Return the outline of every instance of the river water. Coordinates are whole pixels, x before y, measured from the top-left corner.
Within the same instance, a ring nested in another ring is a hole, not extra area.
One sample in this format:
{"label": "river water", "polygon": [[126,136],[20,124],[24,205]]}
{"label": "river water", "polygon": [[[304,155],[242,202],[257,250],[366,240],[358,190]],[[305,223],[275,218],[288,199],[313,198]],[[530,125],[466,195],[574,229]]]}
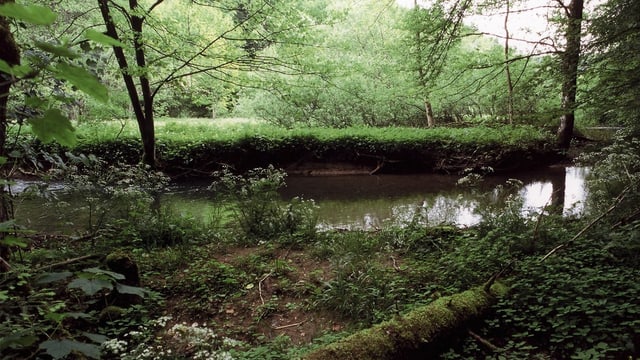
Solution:
{"label": "river water", "polygon": [[[306,199],[313,199],[318,207],[319,228],[362,229],[368,230],[393,225],[403,225],[415,220],[429,225],[452,224],[463,227],[477,224],[482,218],[482,214],[488,207],[497,212],[503,207],[506,194],[521,196],[520,211],[524,214],[535,212],[548,205],[555,204],[567,216],[578,215],[583,211],[587,193],[584,182],[589,169],[577,167],[551,167],[537,172],[522,172],[508,176],[488,176],[477,186],[472,188],[456,185],[460,176],[427,174],[415,175],[403,175],[308,177],[289,176],[286,180],[287,186],[279,191],[284,201],[297,196]],[[48,202],[40,198],[18,198],[15,204],[16,221],[29,229],[58,233],[72,233],[86,228],[88,208],[87,196],[73,197],[65,196],[64,185],[53,186],[57,201]],[[209,182],[198,182],[173,184],[167,193],[162,196],[161,202],[170,203],[181,212],[206,221],[219,208],[207,187]],[[511,177],[522,181],[522,187],[508,191],[497,191],[496,187],[504,186]],[[13,192],[20,192],[29,183],[19,183],[13,186]]]}

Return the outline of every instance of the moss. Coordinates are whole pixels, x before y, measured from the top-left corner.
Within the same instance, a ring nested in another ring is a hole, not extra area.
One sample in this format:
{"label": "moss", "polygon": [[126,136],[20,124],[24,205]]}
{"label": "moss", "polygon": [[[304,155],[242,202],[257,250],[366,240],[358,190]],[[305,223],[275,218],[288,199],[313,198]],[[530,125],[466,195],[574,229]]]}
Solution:
{"label": "moss", "polygon": [[115,252],[108,255],[106,259],[106,263],[110,270],[123,275],[126,278],[121,282],[127,285],[134,286],[140,286],[140,276],[137,264],[133,261],[131,257],[127,254],[119,252]]}
{"label": "moss", "polygon": [[332,359],[388,359],[403,358],[425,346],[436,342],[468,321],[480,315],[494,303],[497,297],[505,295],[507,288],[503,284],[495,283],[488,294],[483,286],[474,288],[455,295],[440,298],[428,305],[415,309],[404,316],[387,321],[356,333],[342,340],[319,349],[309,354],[306,359],[311,360]]}
{"label": "moss", "polygon": [[108,306],[101,310],[99,315],[99,319],[101,323],[105,323],[109,321],[113,321],[121,318],[125,315],[125,311],[123,308],[116,306]]}

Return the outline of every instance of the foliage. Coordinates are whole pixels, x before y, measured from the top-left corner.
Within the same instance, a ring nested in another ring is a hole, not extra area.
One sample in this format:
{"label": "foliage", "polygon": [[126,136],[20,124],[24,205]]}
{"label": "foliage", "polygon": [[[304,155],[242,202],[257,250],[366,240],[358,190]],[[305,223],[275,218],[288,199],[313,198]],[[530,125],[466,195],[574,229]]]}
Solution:
{"label": "foliage", "polygon": [[123,275],[96,267],[73,271],[52,272],[41,269],[32,270],[27,266],[20,266],[2,276],[2,289],[3,310],[0,317],[0,333],[3,339],[0,343],[0,350],[7,356],[20,357],[33,353],[46,354],[55,360],[65,358],[72,353],[79,353],[89,358],[100,359],[100,345],[108,339],[104,336],[95,333],[99,319],[99,311],[113,294],[126,294],[145,297],[144,289],[123,284]]}
{"label": "foliage", "polygon": [[601,4],[595,13],[590,27],[594,35],[593,46],[587,54],[586,61],[589,70],[586,75],[589,80],[586,99],[588,113],[601,124],[618,125],[624,125],[638,129],[638,109],[640,109],[638,87],[640,63],[634,54],[640,44],[639,40],[638,16],[640,12],[640,7],[637,2],[630,0],[611,0]]}
{"label": "foliage", "polygon": [[[28,123],[40,140],[47,142],[54,140],[64,145],[70,146],[75,144],[74,129],[68,117],[79,92],[103,104],[108,101],[108,90],[86,66],[77,59],[81,56],[76,49],[77,45],[67,40],[36,36],[35,32],[48,31],[34,26],[32,32],[27,34],[16,30],[16,39],[22,50],[21,64],[11,66],[4,61],[0,61],[0,70],[11,75],[20,95],[10,97],[12,102],[9,108],[10,118],[19,124]],[[48,7],[36,5],[24,5],[9,3],[2,5],[2,14],[14,20],[39,25],[47,25],[47,29],[51,30],[51,26],[60,17]],[[80,35],[88,45],[90,39]]]}
{"label": "foliage", "polygon": [[294,244],[301,240],[307,241],[315,237],[317,220],[314,210],[315,206],[312,200],[306,201],[297,197],[286,204],[282,204],[277,190],[284,185],[284,173],[270,166],[264,169],[255,169],[250,171],[244,176],[234,175],[227,169],[215,174],[216,179],[209,188],[223,198],[227,197],[231,199],[235,208],[236,220],[247,243],[254,243],[258,241],[271,241],[277,238],[284,243]]}
{"label": "foliage", "polygon": [[638,204],[640,193],[639,183],[640,179],[640,139],[627,131],[622,131],[616,136],[614,143],[601,149],[600,151],[587,154],[581,157],[581,161],[592,166],[588,179],[590,195],[589,200],[590,209],[602,209],[610,207],[612,199],[621,198],[621,203],[617,205],[610,218],[613,223],[618,222],[625,223],[638,218]]}

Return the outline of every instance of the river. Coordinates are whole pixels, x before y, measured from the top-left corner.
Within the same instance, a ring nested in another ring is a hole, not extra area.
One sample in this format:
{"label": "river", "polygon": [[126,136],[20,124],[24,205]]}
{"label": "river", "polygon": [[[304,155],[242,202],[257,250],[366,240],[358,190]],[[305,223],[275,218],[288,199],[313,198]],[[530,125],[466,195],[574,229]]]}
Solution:
{"label": "river", "polygon": [[[319,229],[363,229],[368,230],[393,225],[403,225],[415,220],[429,225],[450,224],[462,227],[476,225],[482,218],[482,212],[488,208],[498,212],[504,204],[505,193],[521,196],[520,211],[525,215],[535,212],[552,203],[560,208],[566,216],[578,215],[583,211],[587,193],[584,181],[589,169],[578,167],[551,167],[540,171],[519,173],[508,176],[488,176],[477,186],[472,188],[456,185],[460,176],[427,174],[415,175],[343,176],[319,177],[288,176],[286,180],[286,186],[280,192],[284,201],[297,196],[306,199],[313,199],[318,207]],[[64,185],[53,185],[52,195],[57,196],[57,201],[49,202],[37,197],[18,198],[15,204],[16,221],[27,228],[51,233],[69,233],[86,228],[88,208],[87,196],[73,197],[65,196]],[[173,184],[161,198],[161,202],[173,204],[179,211],[206,221],[218,207],[207,187],[209,182],[196,182]],[[522,181],[522,188],[503,192],[495,190],[497,186],[504,185],[511,177]],[[29,183],[19,182],[11,189],[19,194]]]}

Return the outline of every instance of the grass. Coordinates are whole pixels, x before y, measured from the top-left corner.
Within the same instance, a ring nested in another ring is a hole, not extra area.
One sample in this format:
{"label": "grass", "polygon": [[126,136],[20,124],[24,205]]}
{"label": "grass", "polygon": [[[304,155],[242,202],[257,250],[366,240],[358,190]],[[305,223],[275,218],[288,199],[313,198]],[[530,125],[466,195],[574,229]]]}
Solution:
{"label": "grass", "polygon": [[[380,170],[393,173],[424,172],[441,172],[456,173],[468,168],[490,167],[510,171],[520,168],[547,164],[557,161],[558,157],[552,146],[551,134],[531,126],[518,126],[454,128],[443,127],[429,128],[388,127],[384,128],[354,127],[340,129],[330,128],[282,128],[266,122],[252,119],[183,119],[163,118],[156,121],[156,136],[157,154],[163,164],[163,170],[173,175],[188,176],[183,174],[208,174],[221,168],[220,164],[230,164],[239,172],[268,165],[305,172],[308,164],[348,164],[362,173]],[[135,120],[78,124],[76,132],[79,140],[74,152],[93,153],[113,162],[136,163],[140,160],[141,146]],[[67,150],[54,149],[47,151],[62,153]],[[527,164],[523,163],[522,158],[529,160]]]}
{"label": "grass", "polygon": [[[319,128],[302,128],[286,129],[257,119],[235,118],[220,119],[184,118],[161,118],[156,120],[156,136],[159,141],[188,143],[207,142],[237,142],[243,139],[261,137],[276,142],[286,142],[295,139],[314,139],[320,142],[329,143],[343,140],[384,143],[421,143],[430,142],[518,146],[547,141],[549,136],[542,130],[531,126],[504,127],[494,128],[487,127],[457,128],[438,127],[433,129],[398,127],[385,128],[353,127],[341,129]],[[81,142],[92,143],[114,140],[119,137],[137,139],[139,135],[136,122],[132,120],[122,120],[78,125],[76,132]]]}

